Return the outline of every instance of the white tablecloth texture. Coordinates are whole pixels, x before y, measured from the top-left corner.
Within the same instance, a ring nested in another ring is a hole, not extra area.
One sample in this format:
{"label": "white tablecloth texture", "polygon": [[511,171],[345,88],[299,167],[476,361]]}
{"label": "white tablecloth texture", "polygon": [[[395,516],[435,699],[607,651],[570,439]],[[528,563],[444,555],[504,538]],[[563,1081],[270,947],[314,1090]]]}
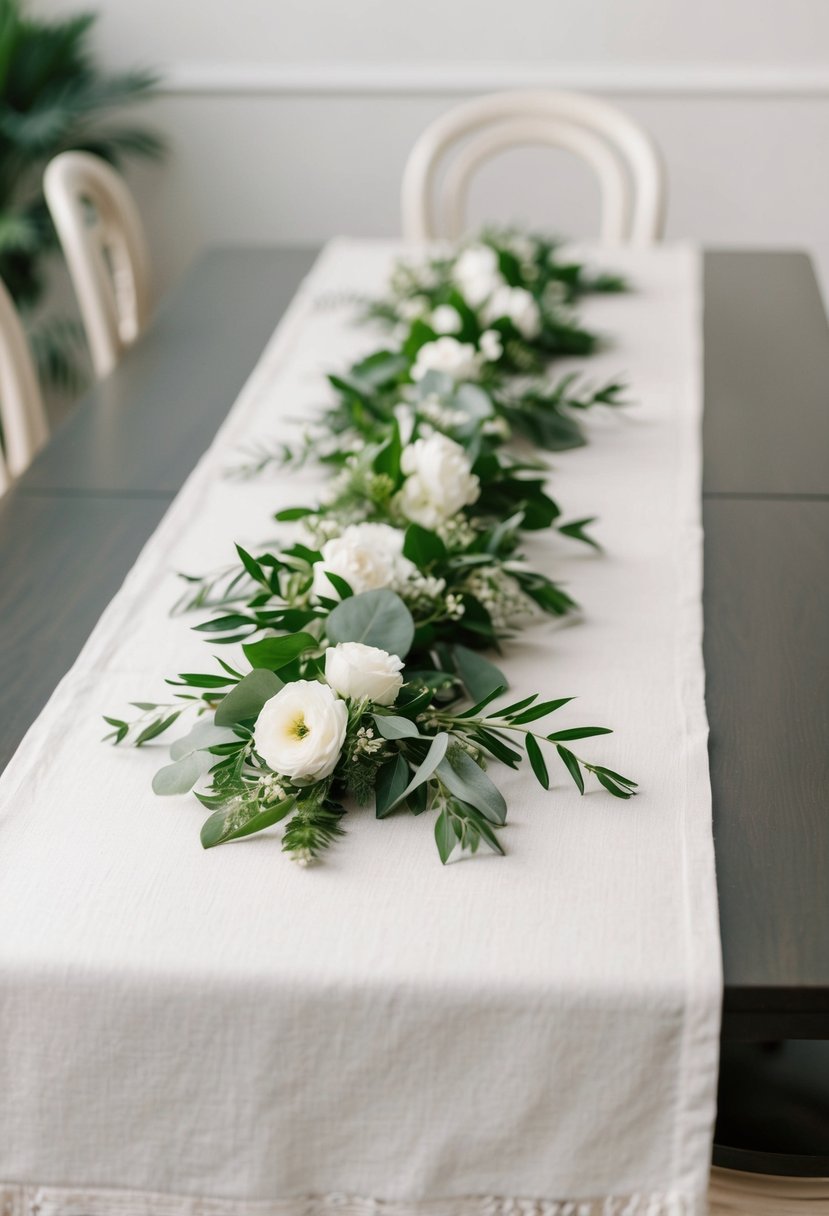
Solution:
{"label": "white tablecloth texture", "polygon": [[555,725],[613,725],[617,733],[578,745],[579,752],[641,781],[641,796],[625,804],[596,789],[581,799],[562,769],[546,794],[528,771],[496,773],[511,806],[503,859],[489,854],[441,867],[427,816],[375,821],[369,808],[348,815],[348,833],[319,867],[299,869],[280,852],[277,830],[205,853],[198,838],[205,813],[193,798],[154,797],[149,781],[167,755],[161,744],[134,751],[102,745],[101,713],[122,715],[130,700],[171,699],[163,676],[211,668],[209,645],[168,609],[180,590],[176,571],[200,571],[232,560],[234,540],[251,545],[287,529],[269,521],[274,509],[313,500],[322,482],[315,467],[241,483],[223,475],[242,446],[265,436],[288,438],[326,396],[323,375],[378,344],[378,334],[354,325],[345,296],[380,291],[399,245],[337,240],[321,255],[216,438],[0,780],[0,1181],[1,1216],[695,1216],[704,1211],[715,1100],[721,984],[701,653],[701,259],[690,247],[596,253],[596,261],[630,274],[633,293],[587,299],[584,320],[609,336],[605,351],[580,365],[593,380],[624,372],[631,386],[632,407],[587,418],[590,446],[551,458],[552,486],[570,518],[596,513],[603,556],[557,536],[533,538],[531,558],[567,584],[584,609],[572,628],[536,623],[506,648],[503,663],[515,695],[577,696]]}

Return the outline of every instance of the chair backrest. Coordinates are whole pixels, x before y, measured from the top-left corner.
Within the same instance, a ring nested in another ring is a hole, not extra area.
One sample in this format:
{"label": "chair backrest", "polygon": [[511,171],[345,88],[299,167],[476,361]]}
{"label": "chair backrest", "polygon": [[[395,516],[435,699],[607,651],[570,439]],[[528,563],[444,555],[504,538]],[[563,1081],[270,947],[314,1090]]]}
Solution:
{"label": "chair backrest", "polygon": [[105,161],[88,153],[68,152],[56,156],[48,165],[44,177],[44,192],[64,253],[80,309],[96,374],[99,378],[111,372],[123,352],[140,335],[150,315],[149,261],[145,236],[135,201],[121,176]]}
{"label": "chair backrest", "polygon": [[0,281],[0,428],[2,435],[0,446],[0,493],[4,492],[13,478],[23,472],[48,437],[48,424],[35,369],[24,331],[13,302],[5,286]]}
{"label": "chair backrest", "polygon": [[[482,97],[458,105],[435,121],[422,133],[411,152],[404,173],[402,196],[403,230],[406,239],[427,240],[442,236],[456,238],[461,235],[468,187],[473,173],[488,159],[514,146],[545,145],[569,150],[586,160],[598,175],[602,191],[602,239],[610,243],[650,244],[662,238],[666,196],[663,166],[656,147],[646,132],[624,113],[596,97],[563,92],[538,90],[510,92]],[[439,171],[452,152],[456,158],[444,174],[439,208],[436,199]]]}

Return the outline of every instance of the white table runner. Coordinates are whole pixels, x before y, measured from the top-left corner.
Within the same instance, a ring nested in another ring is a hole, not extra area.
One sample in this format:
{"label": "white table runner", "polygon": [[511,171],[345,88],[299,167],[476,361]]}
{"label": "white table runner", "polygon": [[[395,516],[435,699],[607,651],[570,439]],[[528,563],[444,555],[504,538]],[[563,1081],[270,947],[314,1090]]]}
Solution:
{"label": "white table runner", "polygon": [[173,570],[199,571],[232,559],[234,539],[252,545],[276,532],[270,512],[311,499],[320,485],[316,469],[243,484],[220,476],[242,442],[287,431],[323,398],[321,374],[376,344],[376,336],[349,326],[331,291],[379,291],[394,249],[381,243],[334,242],[307,280],[228,419],[0,781],[0,1171],[2,1216],[346,1216],[681,1215],[703,1212],[714,1110],[721,986],[701,660],[701,258],[687,248],[600,255],[636,281],[635,294],[586,300],[584,320],[614,336],[614,347],[583,365],[592,379],[626,372],[636,406],[589,420],[590,446],[555,457],[553,491],[571,517],[595,513],[606,555],[594,556],[556,536],[533,539],[532,557],[569,584],[586,617],[571,629],[539,624],[509,648],[504,665],[516,695],[579,696],[556,726],[596,722],[618,731],[580,750],[641,782],[641,796],[623,804],[598,791],[581,799],[564,777],[546,795],[527,773],[498,773],[510,806],[506,858],[480,857],[441,868],[426,820],[402,816],[377,824],[368,809],[348,816],[348,834],[318,869],[292,866],[269,833],[204,854],[197,834],[204,814],[193,799],[156,799],[149,782],[166,752],[103,747],[100,713],[121,713],[131,699],[169,699],[163,675],[209,668],[209,646],[168,610],[178,590]]}

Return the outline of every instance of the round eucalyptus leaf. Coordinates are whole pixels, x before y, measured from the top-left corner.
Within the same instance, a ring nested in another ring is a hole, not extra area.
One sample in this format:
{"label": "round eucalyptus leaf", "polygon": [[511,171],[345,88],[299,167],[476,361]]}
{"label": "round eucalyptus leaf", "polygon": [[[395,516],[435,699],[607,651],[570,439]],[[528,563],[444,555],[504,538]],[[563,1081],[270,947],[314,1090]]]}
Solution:
{"label": "round eucalyptus leaf", "polygon": [[337,605],[328,618],[327,632],[330,642],[358,642],[379,648],[403,658],[409,652],[414,636],[414,623],[410,612],[398,595],[388,589],[380,589],[353,596]]}

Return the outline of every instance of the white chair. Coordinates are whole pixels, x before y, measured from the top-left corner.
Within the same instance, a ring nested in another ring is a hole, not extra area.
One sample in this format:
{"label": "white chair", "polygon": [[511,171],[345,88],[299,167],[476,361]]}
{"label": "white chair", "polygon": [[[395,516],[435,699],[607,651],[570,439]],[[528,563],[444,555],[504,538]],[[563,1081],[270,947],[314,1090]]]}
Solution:
{"label": "white chair", "polygon": [[44,193],[64,253],[81,312],[96,375],[102,378],[114,368],[124,350],[136,340],[150,316],[149,258],[142,224],[135,202],[122,177],[106,162],[88,153],[68,152],[56,156],[48,165],[44,177]]}
{"label": "white chair", "polygon": [[[431,124],[418,138],[405,167],[402,192],[403,233],[407,240],[430,240],[442,235],[454,239],[461,235],[469,183],[474,173],[486,160],[510,148],[523,145],[546,145],[574,152],[596,171],[602,190],[602,241],[646,246],[662,238],[666,201],[665,177],[659,153],[647,133],[623,112],[595,97],[554,91],[518,91],[486,96],[458,105]],[[457,157],[444,174],[440,200],[436,199],[439,171],[453,150]]]}
{"label": "white chair", "polygon": [[789,1216],[802,1210],[806,1216],[829,1216],[829,1179],[758,1175],[713,1167],[709,1192],[710,1216]]}
{"label": "white chair", "polygon": [[22,473],[48,437],[48,424],[34,365],[25,335],[13,302],[5,286],[0,281],[0,428],[2,435],[0,446],[0,495],[7,489],[12,479]]}

